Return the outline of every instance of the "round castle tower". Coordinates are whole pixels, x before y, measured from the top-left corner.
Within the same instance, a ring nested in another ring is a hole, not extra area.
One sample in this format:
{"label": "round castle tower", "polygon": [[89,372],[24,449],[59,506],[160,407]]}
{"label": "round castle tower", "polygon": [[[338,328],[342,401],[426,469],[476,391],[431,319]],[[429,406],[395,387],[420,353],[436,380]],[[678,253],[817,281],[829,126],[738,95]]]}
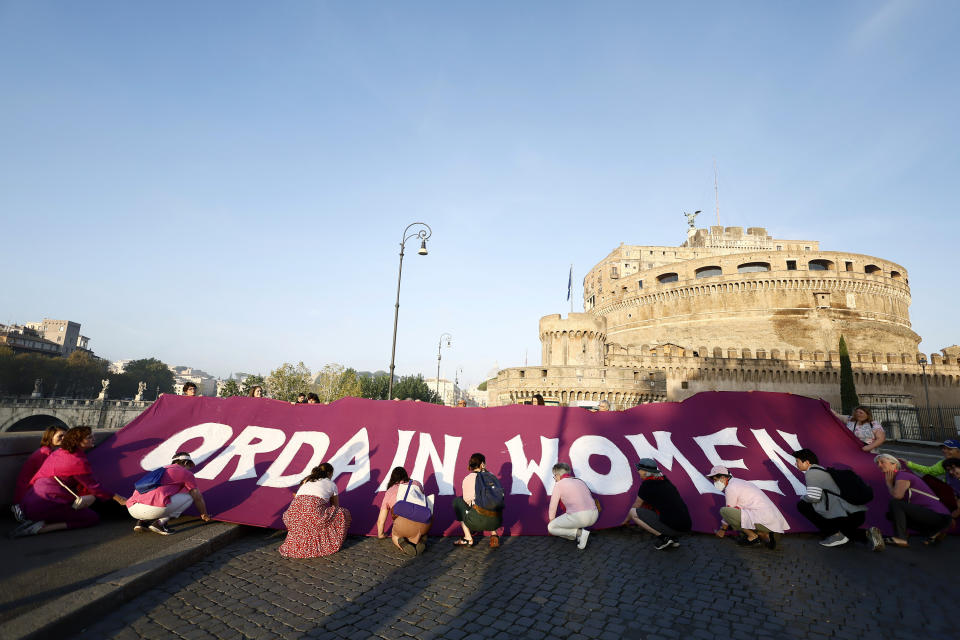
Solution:
{"label": "round castle tower", "polygon": [[604,361],[604,348],[606,337],[606,319],[587,313],[570,313],[567,318],[562,318],[560,314],[553,314],[542,317],[539,324],[542,347],[542,366],[582,365],[587,366],[602,366]]}

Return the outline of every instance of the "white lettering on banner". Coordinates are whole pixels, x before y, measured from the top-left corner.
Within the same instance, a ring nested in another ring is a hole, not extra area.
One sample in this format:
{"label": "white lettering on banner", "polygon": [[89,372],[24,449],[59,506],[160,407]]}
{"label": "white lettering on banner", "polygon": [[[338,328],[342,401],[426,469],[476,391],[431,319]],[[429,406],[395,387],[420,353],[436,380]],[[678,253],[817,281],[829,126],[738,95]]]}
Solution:
{"label": "white lettering on banner", "polygon": [[[592,435],[578,437],[571,445],[569,452],[572,468],[576,477],[584,481],[593,493],[604,495],[614,495],[626,492],[631,488],[633,480],[629,462],[621,450],[611,441],[607,437]],[[610,471],[605,474],[601,474],[592,469],[589,463],[590,455],[599,455],[607,457],[610,462]]]}
{"label": "white lettering on banner", "polygon": [[[769,459],[788,480],[797,495],[804,495],[806,491],[805,484],[799,481],[791,470],[795,464],[795,459],[791,452],[802,448],[796,435],[778,430],[776,431],[786,443],[791,447],[791,451],[786,451],[776,444],[765,429],[750,429],[754,436]],[[776,485],[776,481],[762,481],[766,482],[772,482]],[[783,461],[789,462],[790,468]],[[759,485],[759,481],[754,483]],[[781,493],[777,488],[777,493]]]}
{"label": "white lettering on banner", "polygon": [[438,495],[454,495],[453,483],[457,456],[462,438],[457,436],[444,435],[444,454],[442,458],[435,448],[430,434],[421,432],[419,436],[419,446],[411,478],[424,483],[424,478],[428,457],[434,469],[434,475],[438,488]]}
{"label": "white lettering on banner", "polygon": [[203,423],[188,428],[173,435],[159,445],[145,456],[140,462],[142,469],[150,471],[168,465],[176,453],[180,452],[185,444],[191,440],[198,438],[202,439],[201,445],[189,452],[193,461],[198,465],[202,463],[225,444],[233,436],[233,431],[230,426],[218,423]]}
{"label": "white lettering on banner", "polygon": [[[294,433],[280,454],[256,483],[261,486],[274,487],[289,487],[295,485],[317,465],[323,461],[330,443],[330,439],[327,434],[319,431],[299,431]],[[311,446],[312,454],[310,458],[300,471],[286,474],[287,468],[305,444]]]}
{"label": "white lettering on banner", "polygon": [[551,495],[555,483],[553,479],[552,466],[558,462],[559,448],[559,439],[540,436],[541,456],[539,464],[532,460],[528,461],[525,455],[521,436],[519,434],[505,442],[510,457],[512,470],[512,483],[510,494],[515,495],[531,495],[528,484],[534,473],[539,477],[547,494]]}
{"label": "white lettering on banner", "polygon": [[696,436],[692,438],[699,446],[704,453],[711,465],[723,465],[729,469],[734,468],[746,469],[747,467],[743,459],[726,460],[721,458],[716,449],[719,446],[729,446],[744,447],[737,436],[737,427],[729,427],[712,434],[701,436]]}
{"label": "white lettering on banner", "polygon": [[[370,480],[369,440],[366,428],[361,428],[348,442],[343,445],[329,461],[334,468],[333,480],[343,473],[352,473],[345,491],[349,491],[354,489]],[[352,460],[356,462],[351,464]]]}
{"label": "white lettering on banner", "polygon": [[669,471],[673,470],[673,461],[676,460],[686,472],[700,494],[709,493],[720,493],[708,479],[698,470],[687,459],[672,442],[670,432],[656,430],[653,434],[657,447],[652,446],[643,434],[624,436],[632,444],[639,458],[652,458],[657,461],[658,465]]}
{"label": "white lettering on banner", "polygon": [[286,439],[286,433],[279,429],[255,426],[247,426],[216,458],[195,474],[197,478],[208,479],[212,480],[220,474],[234,457],[239,457],[236,469],[228,480],[240,480],[256,477],[255,460],[257,454],[263,454],[279,449],[284,443]]}
{"label": "white lettering on banner", "polygon": [[382,492],[386,490],[393,469],[399,466],[404,467],[410,444],[415,433],[415,431],[398,430],[398,447],[388,471],[385,471],[382,481],[376,492]]}

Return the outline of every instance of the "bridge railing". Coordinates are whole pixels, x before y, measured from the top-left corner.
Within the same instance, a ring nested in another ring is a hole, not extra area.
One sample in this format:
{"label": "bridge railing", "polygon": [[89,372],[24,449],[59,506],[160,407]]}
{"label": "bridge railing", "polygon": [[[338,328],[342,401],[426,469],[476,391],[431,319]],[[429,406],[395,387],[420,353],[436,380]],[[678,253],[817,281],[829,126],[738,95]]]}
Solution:
{"label": "bridge railing", "polygon": [[0,396],[0,406],[30,408],[64,408],[99,407],[106,406],[120,408],[132,408],[143,409],[151,405],[155,401],[151,400],[140,401],[105,399],[107,400],[91,399],[61,398],[36,398],[17,396],[10,396],[4,397]]}

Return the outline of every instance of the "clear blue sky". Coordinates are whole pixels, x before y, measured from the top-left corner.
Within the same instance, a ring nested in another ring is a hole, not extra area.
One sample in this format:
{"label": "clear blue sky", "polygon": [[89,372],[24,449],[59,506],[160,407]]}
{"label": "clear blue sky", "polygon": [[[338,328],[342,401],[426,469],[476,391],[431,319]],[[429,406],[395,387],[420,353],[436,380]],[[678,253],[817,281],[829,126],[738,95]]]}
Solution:
{"label": "clear blue sky", "polygon": [[959,342],[955,252],[958,235],[960,4],[951,1],[869,1],[834,3],[702,3],[96,2],[0,2],[0,323],[58,317],[81,322],[95,352],[110,359],[150,357],[223,375],[237,370],[266,372],[282,363],[302,360],[315,370],[332,361],[367,370],[388,368],[400,235],[407,223],[422,219],[434,227],[428,258],[409,252],[405,261],[397,355],[397,373],[435,374],[438,336],[452,332],[452,348],[444,349],[443,374],[477,383],[493,368],[539,363],[538,318],[567,310],[567,270],[573,262],[577,310],[582,310],[582,275],[620,243],[677,245],[685,239],[684,210],[713,211],[713,157],[719,163],[722,224],[765,227],[777,237],[821,240],[823,249],[868,253],[898,262],[910,272],[913,324],[928,352]]}

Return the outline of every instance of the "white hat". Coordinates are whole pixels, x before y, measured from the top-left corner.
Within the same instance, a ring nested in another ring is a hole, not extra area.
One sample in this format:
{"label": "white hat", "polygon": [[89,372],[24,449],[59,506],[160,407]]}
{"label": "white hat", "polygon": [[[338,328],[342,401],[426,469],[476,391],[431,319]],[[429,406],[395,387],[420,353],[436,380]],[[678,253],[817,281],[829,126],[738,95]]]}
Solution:
{"label": "white hat", "polygon": [[731,475],[726,467],[722,465],[714,465],[711,469],[707,476],[709,479],[718,475],[725,475],[729,476]]}

